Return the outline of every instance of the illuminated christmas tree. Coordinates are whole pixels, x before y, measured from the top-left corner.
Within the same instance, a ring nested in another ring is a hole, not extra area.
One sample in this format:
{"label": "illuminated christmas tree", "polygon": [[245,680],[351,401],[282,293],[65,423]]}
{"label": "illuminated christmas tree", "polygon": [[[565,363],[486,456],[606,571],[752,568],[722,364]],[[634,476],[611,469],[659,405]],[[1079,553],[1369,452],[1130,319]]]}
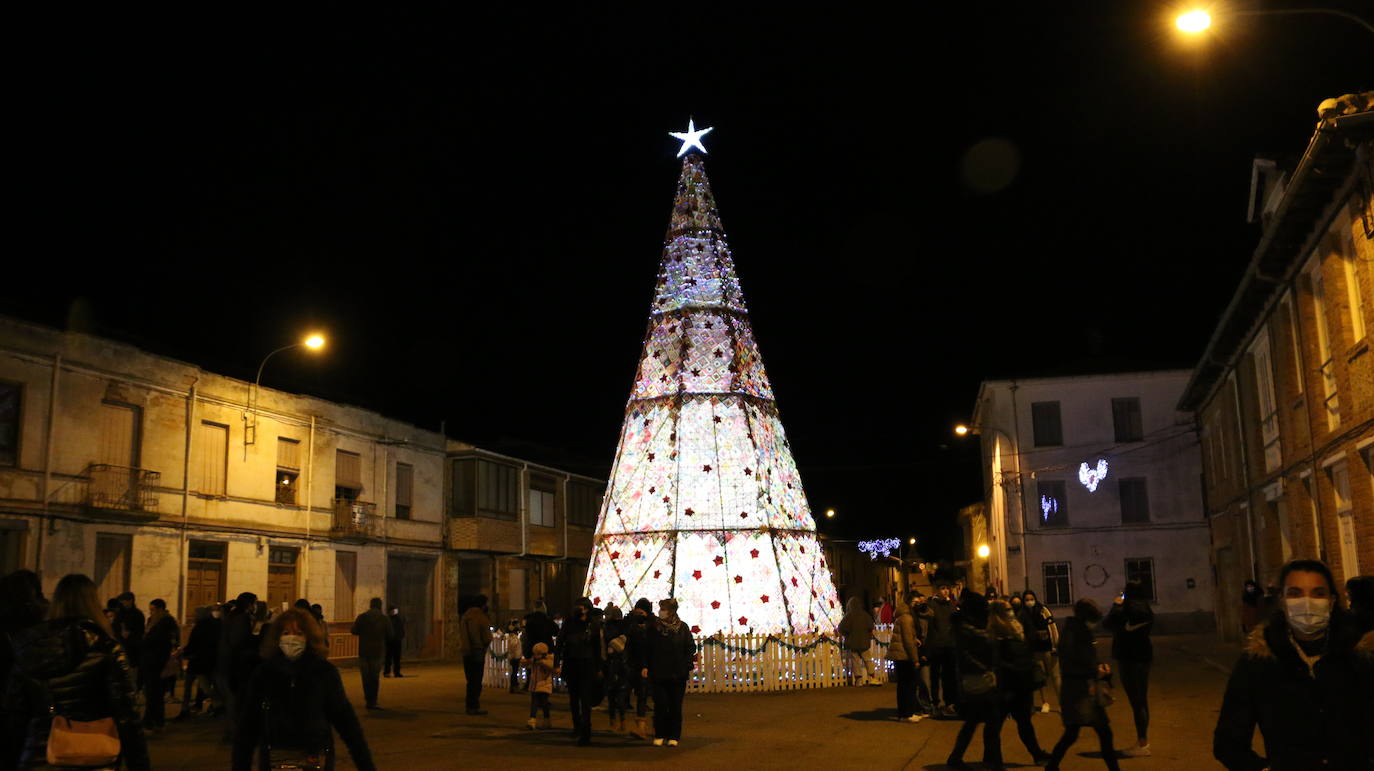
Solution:
{"label": "illuminated christmas tree", "polygon": [[684,157],[637,377],[627,407],[617,455],[599,519],[586,593],[598,606],[610,601],[627,608],[638,598],[677,598],[680,616],[698,633],[831,633],[842,613],[754,337],[736,273],[705,172],[700,132],[691,123],[679,155]]}

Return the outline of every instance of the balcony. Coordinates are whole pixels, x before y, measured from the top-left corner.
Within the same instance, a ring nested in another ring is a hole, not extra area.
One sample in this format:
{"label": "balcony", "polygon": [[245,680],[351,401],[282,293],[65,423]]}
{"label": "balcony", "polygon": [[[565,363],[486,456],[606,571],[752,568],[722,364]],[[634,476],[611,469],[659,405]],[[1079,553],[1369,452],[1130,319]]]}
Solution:
{"label": "balcony", "polygon": [[158,500],[155,490],[160,480],[160,472],[107,464],[92,464],[88,468],[85,503],[89,509],[103,513],[122,512],[144,518],[157,518]]}
{"label": "balcony", "polygon": [[330,533],[333,538],[344,541],[359,542],[376,539],[378,535],[380,521],[376,513],[376,504],[344,498],[335,498],[334,504],[333,520]]}

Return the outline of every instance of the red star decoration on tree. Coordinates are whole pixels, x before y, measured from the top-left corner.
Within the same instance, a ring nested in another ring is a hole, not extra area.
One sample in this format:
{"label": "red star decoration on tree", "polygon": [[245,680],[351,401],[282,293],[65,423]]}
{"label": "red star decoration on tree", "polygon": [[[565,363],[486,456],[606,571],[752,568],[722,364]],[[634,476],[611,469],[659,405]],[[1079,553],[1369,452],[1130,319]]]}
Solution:
{"label": "red star decoration on tree", "polygon": [[762,603],[768,603],[770,598],[767,594],[765,594],[760,597]]}
{"label": "red star decoration on tree", "polygon": [[691,508],[687,508],[683,513],[687,516],[693,516],[695,511]]}
{"label": "red star decoration on tree", "polygon": [[742,616],[738,619],[740,627],[741,626],[743,626],[747,625],[747,617],[743,616]]}
{"label": "red star decoration on tree", "polygon": [[690,371],[693,377],[699,377],[701,373],[700,369],[694,369]]}
{"label": "red star decoration on tree", "polygon": [[663,498],[663,502],[665,503],[669,503],[670,501],[670,497],[668,496],[664,496]]}
{"label": "red star decoration on tree", "polygon": [[692,577],[697,580],[701,580],[700,579],[702,575],[700,570],[693,570]]}
{"label": "red star decoration on tree", "polygon": [[755,549],[752,549],[750,553],[752,558],[757,559],[759,555],[759,550]]}
{"label": "red star decoration on tree", "polygon": [[716,566],[719,566],[723,564],[723,557],[720,556],[716,556],[713,561]]}
{"label": "red star decoration on tree", "polygon": [[704,464],[706,465],[703,465],[703,472],[704,472],[708,473],[712,471],[712,466],[708,464]]}
{"label": "red star decoration on tree", "polygon": [[710,604],[713,610],[714,609],[719,609],[720,605],[720,601],[712,601]]}
{"label": "red star decoration on tree", "polygon": [[649,493],[652,494],[656,492],[656,486],[651,486],[649,489]]}
{"label": "red star decoration on tree", "polygon": [[700,632],[700,627],[697,625],[693,625],[691,628],[692,633],[695,634],[699,634]]}
{"label": "red star decoration on tree", "polygon": [[621,588],[624,588],[625,584],[625,580],[624,579],[620,579],[618,583]]}
{"label": "red star decoration on tree", "polygon": [[744,468],[744,473],[747,475],[752,475],[752,469],[748,467]]}
{"label": "red star decoration on tree", "polygon": [[816,591],[817,590],[813,589],[811,591],[811,595],[814,599],[818,596]]}
{"label": "red star decoration on tree", "polygon": [[615,551],[610,554],[610,559],[615,560],[619,558],[620,554],[618,551]]}
{"label": "red star decoration on tree", "polygon": [[834,601],[830,599],[829,603],[829,607],[833,609],[835,605]]}
{"label": "red star decoration on tree", "polygon": [[791,582],[794,587],[798,587],[799,585],[798,580],[796,577],[792,577]]}
{"label": "red star decoration on tree", "polygon": [[738,583],[742,583],[742,576],[737,575],[734,578],[735,583],[740,584]]}
{"label": "red star decoration on tree", "polygon": [[799,552],[804,554],[806,551],[804,546],[800,546],[799,549],[801,551]]}
{"label": "red star decoration on tree", "polygon": [[655,460],[655,453],[648,453],[647,456],[648,461],[652,461],[651,462]]}
{"label": "red star decoration on tree", "polygon": [[661,571],[657,570],[655,570],[653,574],[653,578],[656,579],[660,578],[661,574]]}
{"label": "red star decoration on tree", "polygon": [[722,358],[723,354],[720,349],[716,349],[714,352],[714,356],[717,358]]}
{"label": "red star decoration on tree", "polygon": [[638,550],[637,549],[634,553],[634,558],[639,560],[642,556],[642,552]]}
{"label": "red star decoration on tree", "polygon": [[622,510],[621,508],[617,508],[616,510],[616,514],[618,515],[622,514]]}
{"label": "red star decoration on tree", "polygon": [[748,512],[741,512],[740,515],[741,518],[747,518],[748,516]]}
{"label": "red star decoration on tree", "polygon": [[593,605],[599,605],[600,603],[601,598],[598,596],[593,598]]}
{"label": "red star decoration on tree", "polygon": [[713,416],[713,423],[720,423],[722,420],[720,416]]}

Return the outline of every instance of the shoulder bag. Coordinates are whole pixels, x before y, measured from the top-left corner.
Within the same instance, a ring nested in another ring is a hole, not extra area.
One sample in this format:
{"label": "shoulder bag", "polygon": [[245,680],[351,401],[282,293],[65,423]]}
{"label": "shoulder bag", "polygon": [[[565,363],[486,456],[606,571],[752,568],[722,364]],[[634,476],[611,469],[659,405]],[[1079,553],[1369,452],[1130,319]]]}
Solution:
{"label": "shoulder bag", "polygon": [[[118,763],[121,752],[121,743],[116,724],[112,716],[91,721],[77,721],[58,714],[46,681],[38,681],[42,684],[51,719],[46,751],[46,762],[52,766],[85,767],[107,767]],[[82,633],[80,629],[73,631],[73,636]]]}

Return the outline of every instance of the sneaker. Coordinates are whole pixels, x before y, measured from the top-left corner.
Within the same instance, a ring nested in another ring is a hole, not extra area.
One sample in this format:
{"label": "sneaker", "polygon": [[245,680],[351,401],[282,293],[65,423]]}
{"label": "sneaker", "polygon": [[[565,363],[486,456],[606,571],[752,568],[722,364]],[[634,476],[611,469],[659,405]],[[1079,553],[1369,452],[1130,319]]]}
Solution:
{"label": "sneaker", "polygon": [[675,739],[671,739],[667,741],[667,745],[671,747],[675,747],[679,745],[679,741]]}
{"label": "sneaker", "polygon": [[1049,702],[1043,702],[1039,710],[1042,713],[1050,713],[1051,709]]}
{"label": "sneaker", "polygon": [[923,718],[923,716],[919,714],[915,714],[903,719],[906,722],[912,723],[916,723],[920,722]]}
{"label": "sneaker", "polygon": [[655,738],[652,743],[656,746],[664,746],[665,740],[661,738]]}
{"label": "sneaker", "polygon": [[1148,744],[1143,745],[1138,745],[1119,751],[1119,756],[1124,757],[1151,757],[1151,752]]}
{"label": "sneaker", "polygon": [[526,723],[526,728],[529,730],[536,730],[536,718],[529,718]]}

